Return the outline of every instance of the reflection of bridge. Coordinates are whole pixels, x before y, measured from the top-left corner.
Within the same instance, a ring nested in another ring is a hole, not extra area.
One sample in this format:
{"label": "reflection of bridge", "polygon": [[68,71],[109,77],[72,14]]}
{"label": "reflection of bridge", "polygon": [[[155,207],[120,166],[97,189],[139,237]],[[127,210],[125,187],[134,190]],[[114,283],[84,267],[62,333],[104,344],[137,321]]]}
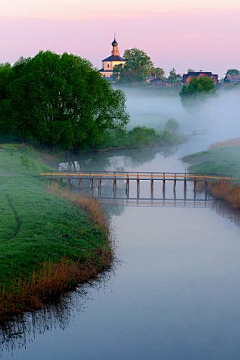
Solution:
{"label": "reflection of bridge", "polygon": [[207,191],[209,182],[211,183],[219,181],[230,182],[234,180],[234,178],[225,176],[220,176],[200,174],[184,173],[156,172],[123,172],[101,171],[95,172],[77,172],[73,173],[63,172],[55,172],[41,173],[40,175],[46,177],[51,180],[57,180],[63,182],[67,182],[68,185],[73,184],[83,188],[83,180],[86,188],[86,180],[88,189],[93,190],[93,188],[98,188],[98,196],[101,196],[102,187],[103,181],[107,180],[112,182],[113,195],[116,197],[117,187],[117,183],[125,183],[126,197],[129,198],[130,182],[135,184],[136,188],[136,194],[135,198],[140,198],[140,184],[143,182],[148,182],[150,186],[150,198],[154,199],[154,186],[155,182],[162,181],[162,199],[166,201],[165,191],[166,183],[170,181],[173,185],[174,200],[176,200],[176,186],[178,182],[183,183],[184,194],[181,200],[186,200],[187,184],[189,183],[193,184],[194,198],[191,200],[196,200],[196,193],[198,189]]}

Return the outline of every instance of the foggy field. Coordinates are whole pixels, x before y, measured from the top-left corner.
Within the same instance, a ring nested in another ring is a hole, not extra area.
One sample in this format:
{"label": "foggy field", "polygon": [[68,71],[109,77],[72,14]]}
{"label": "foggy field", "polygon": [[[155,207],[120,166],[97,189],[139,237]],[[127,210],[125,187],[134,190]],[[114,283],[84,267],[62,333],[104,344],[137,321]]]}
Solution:
{"label": "foggy field", "polygon": [[127,107],[131,117],[128,127],[132,128],[135,126],[150,126],[156,129],[162,129],[165,123],[169,118],[173,118],[179,122],[180,126],[180,131],[185,134],[193,134],[202,135],[202,142],[198,140],[196,148],[193,148],[190,152],[194,152],[205,149],[211,144],[220,141],[238,137],[240,133],[240,123],[239,119],[240,109],[240,89],[236,90],[218,90],[217,95],[209,98],[203,101],[198,101],[187,107],[183,107],[178,91],[170,93],[161,89],[123,88],[127,98]]}

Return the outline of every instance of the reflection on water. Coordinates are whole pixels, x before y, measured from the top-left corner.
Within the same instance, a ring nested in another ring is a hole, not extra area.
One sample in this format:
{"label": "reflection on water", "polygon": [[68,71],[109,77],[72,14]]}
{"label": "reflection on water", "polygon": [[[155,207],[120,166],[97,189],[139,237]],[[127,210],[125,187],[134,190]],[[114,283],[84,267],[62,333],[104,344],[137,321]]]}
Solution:
{"label": "reflection on water", "polygon": [[66,294],[61,295],[51,303],[47,305],[44,309],[33,312],[29,312],[16,317],[9,321],[0,322],[0,357],[4,358],[4,353],[12,352],[12,354],[16,351],[22,348],[27,348],[28,344],[34,342],[36,337],[45,333],[58,329],[65,330],[74,319],[76,313],[80,314],[85,312],[88,303],[91,299],[89,295],[91,287],[104,289],[106,285],[112,278],[115,272],[115,268],[118,261],[116,258],[115,264],[109,272],[109,270],[100,275],[98,279],[87,283]]}
{"label": "reflection on water", "polygon": [[90,170],[94,171],[103,170],[113,169],[116,171],[122,171],[126,167],[136,167],[144,165],[146,163],[151,162],[155,158],[157,154],[161,154],[162,158],[167,158],[173,156],[179,150],[179,146],[169,146],[163,148],[158,147],[137,149],[130,149],[120,150],[108,152],[101,152],[89,154],[74,154],[65,158],[61,157],[60,163],[55,161],[51,164],[60,171],[75,172]]}
{"label": "reflection on water", "polygon": [[0,324],[0,342],[2,355],[7,351],[12,352],[23,347],[27,347],[28,343],[33,342],[36,336],[57,328],[64,330],[68,326],[70,321],[72,321],[72,308],[78,309],[78,311],[84,311],[84,307],[87,299],[87,291],[82,289],[79,291],[73,292],[67,296],[62,296],[59,300],[48,306],[43,310],[31,313],[27,313],[20,317],[17,317],[11,321]]}
{"label": "reflection on water", "polygon": [[211,208],[218,214],[234,223],[238,226],[240,226],[240,213],[239,209],[233,208],[227,205],[226,202],[222,201],[215,201],[212,205],[211,203]]}

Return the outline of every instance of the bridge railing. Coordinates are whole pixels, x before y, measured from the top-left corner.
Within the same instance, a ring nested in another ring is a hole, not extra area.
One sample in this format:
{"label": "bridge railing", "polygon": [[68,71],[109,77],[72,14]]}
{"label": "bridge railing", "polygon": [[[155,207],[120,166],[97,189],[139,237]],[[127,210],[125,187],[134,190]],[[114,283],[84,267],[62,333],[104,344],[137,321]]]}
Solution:
{"label": "bridge railing", "polygon": [[113,179],[132,180],[158,180],[191,181],[232,181],[237,180],[233,177],[225,176],[223,175],[221,176],[205,174],[187,173],[160,172],[138,172],[104,171],[88,171],[84,172],[44,172],[39,175],[51,178],[77,178],[75,179],[83,178],[88,179],[95,178],[99,178],[113,180]]}

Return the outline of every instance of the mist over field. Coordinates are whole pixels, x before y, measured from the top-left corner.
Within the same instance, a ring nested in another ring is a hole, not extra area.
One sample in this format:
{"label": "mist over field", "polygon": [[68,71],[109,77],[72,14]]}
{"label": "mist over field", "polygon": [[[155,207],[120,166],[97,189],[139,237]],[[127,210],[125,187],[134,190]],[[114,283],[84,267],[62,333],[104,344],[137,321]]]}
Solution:
{"label": "mist over field", "polygon": [[194,152],[204,150],[211,144],[220,141],[227,140],[233,138],[240,137],[240,90],[222,90],[218,91],[216,96],[207,98],[203,101],[192,104],[189,107],[183,106],[178,92],[174,93],[168,93],[164,91],[152,89],[123,88],[127,98],[127,108],[131,119],[128,126],[130,130],[133,126],[146,126],[153,127],[158,130],[164,128],[164,124],[169,118],[173,118],[179,122],[180,126],[180,131],[186,135],[195,134],[196,142],[195,140],[193,149],[193,141],[188,152]]}

